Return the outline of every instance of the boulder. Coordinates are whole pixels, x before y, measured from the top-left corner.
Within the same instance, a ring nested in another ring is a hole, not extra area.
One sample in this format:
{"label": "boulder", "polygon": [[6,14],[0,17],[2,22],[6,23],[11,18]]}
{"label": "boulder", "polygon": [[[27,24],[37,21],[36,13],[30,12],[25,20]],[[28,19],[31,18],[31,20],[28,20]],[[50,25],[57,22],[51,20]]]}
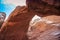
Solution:
{"label": "boulder", "polygon": [[0,29],[6,17],[6,14],[4,12],[0,12]]}
{"label": "boulder", "polygon": [[[60,16],[55,16],[56,15],[46,16],[46,17],[40,18],[41,19],[37,18],[35,20],[33,20],[33,23],[30,22],[30,25],[28,29],[27,36],[28,36],[29,40],[60,40]],[[37,20],[36,22],[35,20]],[[34,19],[34,18],[33,18]],[[39,19],[39,20],[38,19]]]}

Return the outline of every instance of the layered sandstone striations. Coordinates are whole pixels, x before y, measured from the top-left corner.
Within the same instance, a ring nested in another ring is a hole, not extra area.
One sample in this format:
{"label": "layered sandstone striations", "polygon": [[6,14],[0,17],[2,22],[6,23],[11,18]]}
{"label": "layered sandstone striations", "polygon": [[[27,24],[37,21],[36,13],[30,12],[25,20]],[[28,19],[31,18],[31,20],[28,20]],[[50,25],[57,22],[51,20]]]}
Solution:
{"label": "layered sandstone striations", "polygon": [[[40,20],[37,19],[33,20],[36,22],[33,22],[32,24],[30,23],[32,25],[29,26],[28,30],[27,35],[30,40],[60,40],[60,16],[50,15],[52,16],[48,16],[41,18],[40,19]],[[37,20],[39,21],[35,21],[36,20]]]}
{"label": "layered sandstone striations", "polygon": [[[0,32],[0,40],[28,40],[27,34],[26,36],[29,26],[29,23],[32,18],[36,15],[43,17],[51,15],[60,15],[60,13],[58,9],[54,8],[54,7],[47,4],[43,2],[39,3],[41,4],[39,6],[36,2],[36,4],[32,2],[31,4],[27,4],[27,6],[21,6],[23,7],[20,6],[16,7],[16,9],[11,13],[6,21],[2,26]],[[46,5],[45,6],[45,4],[46,4]],[[32,5],[33,5],[33,6],[32,7]],[[42,35],[43,35],[43,34],[42,33]]]}

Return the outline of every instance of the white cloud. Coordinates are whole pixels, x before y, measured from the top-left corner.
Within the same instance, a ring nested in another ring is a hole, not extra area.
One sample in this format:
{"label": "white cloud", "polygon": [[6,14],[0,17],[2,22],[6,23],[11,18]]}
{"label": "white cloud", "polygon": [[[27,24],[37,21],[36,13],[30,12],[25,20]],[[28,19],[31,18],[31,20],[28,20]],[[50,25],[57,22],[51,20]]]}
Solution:
{"label": "white cloud", "polygon": [[26,5],[26,0],[5,0],[4,3],[5,4],[12,4],[18,6],[16,5],[20,5],[21,6]]}

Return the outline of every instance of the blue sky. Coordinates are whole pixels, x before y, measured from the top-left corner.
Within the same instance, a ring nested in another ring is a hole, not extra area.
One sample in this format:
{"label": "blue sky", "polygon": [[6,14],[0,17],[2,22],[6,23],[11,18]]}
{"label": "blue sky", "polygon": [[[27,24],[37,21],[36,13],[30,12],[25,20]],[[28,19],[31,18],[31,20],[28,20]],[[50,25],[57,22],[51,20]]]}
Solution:
{"label": "blue sky", "polygon": [[17,7],[15,6],[21,5],[19,6],[25,5],[25,0],[20,1],[22,0],[0,0],[0,12],[5,12],[6,14],[6,18],[8,18],[8,17],[12,11]]}

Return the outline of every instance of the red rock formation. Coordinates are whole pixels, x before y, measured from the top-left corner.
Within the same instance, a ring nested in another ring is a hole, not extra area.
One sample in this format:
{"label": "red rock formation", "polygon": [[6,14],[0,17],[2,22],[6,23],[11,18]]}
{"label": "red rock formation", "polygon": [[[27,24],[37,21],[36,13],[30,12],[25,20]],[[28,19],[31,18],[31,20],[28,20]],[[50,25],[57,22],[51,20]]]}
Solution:
{"label": "red rock formation", "polygon": [[46,2],[51,5],[60,6],[60,0],[44,0],[42,1]]}
{"label": "red rock formation", "polygon": [[[60,16],[56,16],[52,15],[53,16],[47,16],[40,19],[41,20],[36,21],[30,25],[27,33],[29,39],[32,40],[59,40],[60,38],[59,39],[60,35]],[[37,20],[37,19],[36,18],[36,20]],[[58,35],[59,35],[59,36],[58,37]]]}
{"label": "red rock formation", "polygon": [[[0,30],[0,40],[28,40],[27,36],[26,35],[29,26],[29,23],[32,18],[34,15],[37,15],[42,17],[44,17],[44,16],[48,16],[48,15],[58,15],[59,14],[59,10],[55,9],[55,8],[47,5],[45,6],[44,3],[43,4],[41,3],[41,5],[36,4],[36,5],[33,5],[34,8],[28,8],[32,6],[23,6],[23,7],[20,7],[20,6],[16,7],[16,9],[10,15],[7,20],[2,26],[1,30]],[[37,7],[35,7],[37,5]],[[41,7],[39,8],[39,7]],[[33,3],[32,3],[33,4]],[[37,8],[38,7],[38,8]]]}

